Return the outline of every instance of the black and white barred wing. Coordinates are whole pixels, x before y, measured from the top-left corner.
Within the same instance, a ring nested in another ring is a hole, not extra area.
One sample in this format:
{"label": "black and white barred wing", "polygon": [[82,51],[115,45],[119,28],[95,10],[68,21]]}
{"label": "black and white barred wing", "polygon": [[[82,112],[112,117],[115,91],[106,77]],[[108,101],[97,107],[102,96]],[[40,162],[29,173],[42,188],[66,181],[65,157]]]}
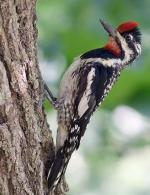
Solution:
{"label": "black and white barred wing", "polygon": [[95,65],[87,66],[85,67],[86,71],[83,68],[81,71],[85,72],[80,74],[85,76],[81,77],[79,81],[78,88],[78,92],[76,97],[75,104],[76,109],[75,111],[77,120],[76,124],[78,124],[80,129],[81,137],[84,133],[86,129],[86,127],[89,121],[91,116],[95,110],[98,105],[102,102],[107,95],[111,89],[116,80],[120,73],[119,68],[117,67],[105,67],[98,63],[93,64]]}

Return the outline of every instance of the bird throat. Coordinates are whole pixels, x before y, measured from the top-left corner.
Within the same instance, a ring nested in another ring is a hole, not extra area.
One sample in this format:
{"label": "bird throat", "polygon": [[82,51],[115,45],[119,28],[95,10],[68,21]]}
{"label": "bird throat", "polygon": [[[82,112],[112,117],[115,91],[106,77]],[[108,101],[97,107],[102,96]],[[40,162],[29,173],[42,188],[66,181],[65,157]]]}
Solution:
{"label": "bird throat", "polygon": [[116,56],[119,57],[121,53],[121,50],[118,44],[113,37],[109,37],[109,41],[108,42],[104,47],[104,48]]}

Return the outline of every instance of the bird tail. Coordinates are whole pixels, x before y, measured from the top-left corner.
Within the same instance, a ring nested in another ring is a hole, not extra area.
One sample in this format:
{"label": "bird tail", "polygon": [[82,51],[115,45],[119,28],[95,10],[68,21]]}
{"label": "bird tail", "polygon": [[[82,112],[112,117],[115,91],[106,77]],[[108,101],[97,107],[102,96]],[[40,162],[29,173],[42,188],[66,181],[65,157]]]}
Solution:
{"label": "bird tail", "polygon": [[76,125],[73,124],[70,130],[69,131],[70,133],[68,137],[65,141],[63,146],[58,149],[53,163],[50,170],[47,178],[48,182],[48,187],[50,191],[55,190],[55,189],[62,180],[66,171],[66,169],[72,154],[74,150],[78,148],[80,141],[79,133],[80,127],[75,123]]}
{"label": "bird tail", "polygon": [[51,192],[51,190],[55,190],[56,188],[63,178],[65,174],[66,169],[72,153],[73,152],[72,150],[71,154],[67,155],[64,153],[64,148],[61,148],[57,151],[56,156],[53,163],[51,168],[48,174],[47,180],[48,182],[48,188]]}

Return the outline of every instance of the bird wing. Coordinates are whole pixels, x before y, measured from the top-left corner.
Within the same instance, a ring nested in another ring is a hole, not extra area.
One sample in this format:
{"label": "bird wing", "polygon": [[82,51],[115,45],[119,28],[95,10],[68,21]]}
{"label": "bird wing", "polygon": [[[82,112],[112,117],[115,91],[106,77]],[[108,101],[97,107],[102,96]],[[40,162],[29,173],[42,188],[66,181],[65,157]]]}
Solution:
{"label": "bird wing", "polygon": [[[80,72],[81,75],[85,75],[80,77],[77,88],[78,88],[77,95],[76,93],[75,108],[76,108],[75,113],[76,122],[80,127],[81,137],[84,133],[86,129],[86,127],[89,121],[91,116],[95,110],[97,106],[101,103],[107,95],[111,89],[117,78],[120,74],[120,69],[118,68],[119,66],[110,67],[106,67],[102,65],[99,63],[95,63],[85,67],[84,66]],[[87,70],[85,72],[84,68]]]}

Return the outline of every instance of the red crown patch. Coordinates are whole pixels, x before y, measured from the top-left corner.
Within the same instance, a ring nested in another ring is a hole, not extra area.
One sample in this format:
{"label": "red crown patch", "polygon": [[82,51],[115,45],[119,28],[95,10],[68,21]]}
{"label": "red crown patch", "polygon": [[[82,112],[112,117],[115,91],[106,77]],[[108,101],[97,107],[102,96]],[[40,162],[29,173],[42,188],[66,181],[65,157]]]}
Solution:
{"label": "red crown patch", "polygon": [[118,26],[117,30],[121,33],[122,33],[132,30],[138,26],[139,24],[138,23],[133,21],[129,21],[129,22],[124,23]]}

